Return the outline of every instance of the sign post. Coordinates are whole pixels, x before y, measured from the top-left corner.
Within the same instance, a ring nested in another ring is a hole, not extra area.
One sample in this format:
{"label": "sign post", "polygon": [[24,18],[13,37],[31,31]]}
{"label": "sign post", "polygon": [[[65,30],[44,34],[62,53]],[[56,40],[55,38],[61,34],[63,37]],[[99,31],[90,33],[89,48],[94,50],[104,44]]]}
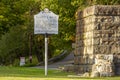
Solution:
{"label": "sign post", "polygon": [[48,66],[47,68],[48,64],[48,35],[51,34],[58,34],[58,18],[59,16],[50,11],[46,8],[45,7],[44,11],[39,12],[38,14],[34,15],[34,34],[44,34],[45,36],[45,76],[47,76],[47,72]]}
{"label": "sign post", "polygon": [[48,36],[49,35],[45,34],[45,76],[47,76],[47,72],[48,66],[47,68],[48,62]]}

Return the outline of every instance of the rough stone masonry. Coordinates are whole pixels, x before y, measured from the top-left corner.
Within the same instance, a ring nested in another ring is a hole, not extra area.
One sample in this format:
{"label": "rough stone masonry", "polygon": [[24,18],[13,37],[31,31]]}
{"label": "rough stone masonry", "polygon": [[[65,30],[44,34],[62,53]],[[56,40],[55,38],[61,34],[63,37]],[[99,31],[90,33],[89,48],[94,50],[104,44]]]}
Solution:
{"label": "rough stone masonry", "polygon": [[120,75],[120,5],[97,5],[86,8],[82,11],[78,11],[77,14],[76,39],[75,53],[73,54],[75,55],[74,60],[75,72],[79,73],[92,72],[91,74],[93,75],[90,75],[94,77],[97,76],[109,76]]}

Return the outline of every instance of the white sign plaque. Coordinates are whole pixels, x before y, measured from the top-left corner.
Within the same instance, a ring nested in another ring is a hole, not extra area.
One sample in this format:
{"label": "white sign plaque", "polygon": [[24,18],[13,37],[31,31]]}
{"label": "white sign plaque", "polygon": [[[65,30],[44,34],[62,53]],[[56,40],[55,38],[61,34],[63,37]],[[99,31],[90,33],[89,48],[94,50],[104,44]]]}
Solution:
{"label": "white sign plaque", "polygon": [[47,9],[47,10],[42,11],[39,13],[35,15],[34,16],[34,34],[58,34],[58,15],[55,14]]}

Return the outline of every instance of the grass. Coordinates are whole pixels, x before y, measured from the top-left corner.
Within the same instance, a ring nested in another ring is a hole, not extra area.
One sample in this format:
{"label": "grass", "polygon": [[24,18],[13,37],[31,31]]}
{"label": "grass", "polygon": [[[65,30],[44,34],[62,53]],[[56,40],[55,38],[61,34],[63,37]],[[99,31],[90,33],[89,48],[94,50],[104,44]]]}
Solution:
{"label": "grass", "polygon": [[68,77],[68,75],[73,75],[73,73],[69,73],[63,72],[59,70],[48,70],[48,76],[44,76],[44,69],[32,68],[18,67],[0,67],[0,80],[120,80],[120,77],[112,77],[98,78],[88,78],[74,77]]}

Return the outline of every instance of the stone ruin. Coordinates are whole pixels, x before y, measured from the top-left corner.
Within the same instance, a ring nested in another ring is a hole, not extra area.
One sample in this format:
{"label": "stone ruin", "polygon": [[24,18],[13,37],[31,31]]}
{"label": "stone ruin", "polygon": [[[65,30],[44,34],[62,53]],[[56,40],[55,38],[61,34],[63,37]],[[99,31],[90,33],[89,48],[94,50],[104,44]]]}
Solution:
{"label": "stone ruin", "polygon": [[93,77],[102,76],[109,76],[120,75],[120,5],[96,5],[87,8],[82,11],[78,11],[77,14],[76,39],[76,43],[74,55],[74,71],[79,74],[83,74],[87,72],[91,73],[92,78]]}
{"label": "stone ruin", "polygon": [[99,77],[108,76],[106,77],[110,76],[113,76],[114,74],[114,66],[113,59],[113,55],[107,55],[101,54],[97,54],[95,57],[95,62],[92,67],[92,70],[91,77],[97,77],[101,76]]}

